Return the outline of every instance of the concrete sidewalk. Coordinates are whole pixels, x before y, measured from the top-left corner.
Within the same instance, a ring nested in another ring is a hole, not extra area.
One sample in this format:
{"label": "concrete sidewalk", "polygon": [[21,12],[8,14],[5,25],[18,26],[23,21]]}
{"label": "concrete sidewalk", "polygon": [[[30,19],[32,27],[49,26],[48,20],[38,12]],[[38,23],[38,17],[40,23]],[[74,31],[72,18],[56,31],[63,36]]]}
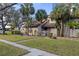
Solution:
{"label": "concrete sidewalk", "polygon": [[57,55],[44,51],[34,48],[28,47],[20,44],[14,43],[16,42],[12,42],[5,40],[0,40],[0,42],[3,42],[11,45],[16,47],[24,49],[29,51],[30,53],[23,55],[26,56],[57,56]]}

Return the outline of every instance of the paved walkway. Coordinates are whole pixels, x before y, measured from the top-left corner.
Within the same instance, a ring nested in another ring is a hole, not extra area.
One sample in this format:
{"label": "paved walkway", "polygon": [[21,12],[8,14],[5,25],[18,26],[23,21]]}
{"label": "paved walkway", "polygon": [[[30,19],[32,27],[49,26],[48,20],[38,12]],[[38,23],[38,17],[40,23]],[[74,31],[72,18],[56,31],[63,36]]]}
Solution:
{"label": "paved walkway", "polygon": [[31,48],[20,44],[14,43],[16,42],[12,42],[5,40],[0,40],[0,42],[3,42],[11,45],[16,47],[24,49],[30,51],[30,53],[23,55],[26,56],[57,56],[57,55],[44,51],[34,48]]}

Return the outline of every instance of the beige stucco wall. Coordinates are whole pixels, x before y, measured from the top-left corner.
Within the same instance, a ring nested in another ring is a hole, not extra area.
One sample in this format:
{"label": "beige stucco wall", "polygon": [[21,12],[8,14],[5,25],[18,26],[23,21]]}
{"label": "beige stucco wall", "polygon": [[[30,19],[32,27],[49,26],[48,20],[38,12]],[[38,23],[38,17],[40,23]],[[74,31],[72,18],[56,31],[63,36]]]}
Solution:
{"label": "beige stucco wall", "polygon": [[53,33],[53,36],[57,36],[57,29],[55,28],[51,28],[50,31],[50,33]]}
{"label": "beige stucco wall", "polygon": [[29,28],[33,31],[29,32],[29,35],[38,35],[38,28]]}
{"label": "beige stucco wall", "polygon": [[[28,31],[29,35],[38,35],[38,28],[29,28],[29,33]],[[20,30],[22,34],[26,34],[27,30],[27,28],[21,28]],[[31,31],[30,32],[30,30],[31,30]],[[35,31],[36,31],[36,32],[35,33]]]}
{"label": "beige stucco wall", "polygon": [[21,28],[20,30],[22,34],[26,34],[27,30],[26,28]]}

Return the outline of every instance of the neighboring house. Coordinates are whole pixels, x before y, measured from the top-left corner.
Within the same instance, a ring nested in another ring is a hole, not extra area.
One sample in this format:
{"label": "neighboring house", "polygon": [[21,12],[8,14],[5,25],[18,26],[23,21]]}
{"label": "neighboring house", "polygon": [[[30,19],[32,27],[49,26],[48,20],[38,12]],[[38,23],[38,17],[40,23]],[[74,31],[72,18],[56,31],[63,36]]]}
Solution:
{"label": "neighboring house", "polygon": [[50,34],[53,34],[53,36],[57,36],[57,33],[56,22],[55,20],[51,20],[50,16],[49,18],[48,16],[47,21],[45,21],[42,25],[42,33],[45,37],[46,36]]}

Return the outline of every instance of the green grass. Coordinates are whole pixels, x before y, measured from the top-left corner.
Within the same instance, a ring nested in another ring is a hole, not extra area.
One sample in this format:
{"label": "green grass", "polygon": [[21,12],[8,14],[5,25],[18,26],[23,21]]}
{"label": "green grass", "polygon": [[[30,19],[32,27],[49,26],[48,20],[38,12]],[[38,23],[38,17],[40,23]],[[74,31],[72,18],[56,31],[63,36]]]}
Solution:
{"label": "green grass", "polygon": [[32,39],[35,37],[26,36],[16,35],[0,35],[0,39],[2,39],[14,42],[25,40]]}
{"label": "green grass", "polygon": [[13,46],[6,44],[2,42],[0,42],[0,56],[18,56],[23,55],[27,53],[29,52],[25,50],[20,48],[17,48]]}
{"label": "green grass", "polygon": [[[44,37],[38,37],[38,39],[37,40],[30,40],[30,41],[22,42],[20,44],[26,45],[25,46],[29,46],[34,48],[37,48],[42,50],[57,54],[57,55],[64,55],[64,56],[79,56],[79,41],[74,41],[74,40],[55,40],[55,39],[50,40],[50,38],[47,38],[47,37],[44,38]],[[35,38],[36,39],[36,38]],[[39,40],[38,40],[39,39]]]}
{"label": "green grass", "polygon": [[[17,42],[21,41],[26,40],[26,41],[19,43],[25,45],[25,46],[29,46],[35,48],[36,48],[47,51],[53,53],[57,54],[58,55],[77,55],[75,56],[79,55],[79,41],[71,40],[63,40],[65,39],[59,40],[61,39],[57,40],[53,40],[55,39],[50,40],[50,38],[46,37],[41,37],[31,36],[27,36],[13,35],[0,35],[0,39],[3,39],[8,40],[13,42]],[[27,41],[28,40],[30,41]]]}
{"label": "green grass", "polygon": [[0,39],[9,40],[7,41],[16,42],[25,40],[29,40],[32,39],[30,40],[35,39],[40,39],[45,37],[42,37],[32,36],[28,36],[16,35],[0,35]]}

